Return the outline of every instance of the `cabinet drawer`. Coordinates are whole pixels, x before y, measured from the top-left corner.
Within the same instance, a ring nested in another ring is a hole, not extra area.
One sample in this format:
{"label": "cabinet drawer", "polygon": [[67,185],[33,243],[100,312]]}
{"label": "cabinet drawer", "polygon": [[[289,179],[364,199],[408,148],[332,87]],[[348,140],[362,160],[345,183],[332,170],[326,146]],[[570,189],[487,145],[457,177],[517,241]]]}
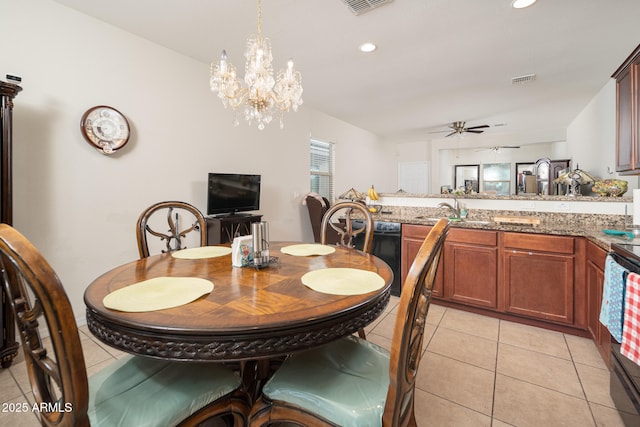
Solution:
{"label": "cabinet drawer", "polygon": [[432,227],[430,226],[410,224],[402,224],[402,236],[411,238],[424,239],[428,234]]}
{"label": "cabinet drawer", "polygon": [[497,246],[497,232],[495,231],[478,230],[470,229],[450,229],[449,233],[447,237],[447,242],[465,243],[490,246]]}
{"label": "cabinet drawer", "polygon": [[574,254],[574,237],[543,235],[506,232],[503,235],[503,244],[505,248],[520,249],[569,254]]}

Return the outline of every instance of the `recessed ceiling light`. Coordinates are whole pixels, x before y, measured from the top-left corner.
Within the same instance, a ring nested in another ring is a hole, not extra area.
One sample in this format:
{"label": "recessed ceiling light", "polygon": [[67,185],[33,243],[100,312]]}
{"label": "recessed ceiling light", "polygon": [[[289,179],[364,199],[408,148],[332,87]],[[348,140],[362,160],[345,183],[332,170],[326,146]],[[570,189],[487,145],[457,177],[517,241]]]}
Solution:
{"label": "recessed ceiling light", "polygon": [[363,52],[367,53],[372,52],[377,49],[377,46],[375,44],[368,42],[367,43],[363,43],[359,48],[361,52]]}
{"label": "recessed ceiling light", "polygon": [[519,9],[528,7],[532,5],[537,0],[513,0],[512,5],[513,8]]}

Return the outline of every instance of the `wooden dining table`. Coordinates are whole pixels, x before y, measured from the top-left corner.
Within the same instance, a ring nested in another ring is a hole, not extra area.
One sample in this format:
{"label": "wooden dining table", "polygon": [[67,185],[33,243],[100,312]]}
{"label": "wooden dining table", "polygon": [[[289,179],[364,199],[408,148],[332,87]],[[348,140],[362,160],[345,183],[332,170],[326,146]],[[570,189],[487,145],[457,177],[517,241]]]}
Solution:
{"label": "wooden dining table", "polygon": [[[374,256],[354,249],[337,247],[333,254],[312,256],[294,256],[279,252],[282,247],[295,244],[295,242],[277,242],[271,244],[270,255],[277,259],[265,268],[232,266],[232,255],[227,255],[202,259],[178,259],[169,254],[156,255],[134,261],[112,269],[94,280],[86,290],[84,296],[88,329],[101,341],[110,346],[135,355],[179,361],[198,361],[227,362],[269,359],[318,346],[353,333],[366,326],[379,317],[389,302],[393,272],[386,263]],[[145,312],[129,312],[114,310],[104,306],[103,299],[112,292],[139,282],[156,277],[195,277],[210,280],[215,286],[210,293],[192,302],[172,308]],[[384,286],[374,291],[355,295],[336,295],[315,291],[303,284],[301,278],[305,273],[325,268],[349,268],[376,272],[384,281]]]}

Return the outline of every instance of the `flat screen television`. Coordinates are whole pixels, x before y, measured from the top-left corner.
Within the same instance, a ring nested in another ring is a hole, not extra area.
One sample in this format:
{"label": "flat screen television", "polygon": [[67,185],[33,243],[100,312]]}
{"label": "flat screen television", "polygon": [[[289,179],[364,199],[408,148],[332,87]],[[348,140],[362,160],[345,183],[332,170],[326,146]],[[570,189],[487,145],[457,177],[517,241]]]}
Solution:
{"label": "flat screen television", "polygon": [[234,214],[238,212],[254,211],[259,210],[261,175],[251,174],[208,173],[208,180],[207,207],[207,215]]}

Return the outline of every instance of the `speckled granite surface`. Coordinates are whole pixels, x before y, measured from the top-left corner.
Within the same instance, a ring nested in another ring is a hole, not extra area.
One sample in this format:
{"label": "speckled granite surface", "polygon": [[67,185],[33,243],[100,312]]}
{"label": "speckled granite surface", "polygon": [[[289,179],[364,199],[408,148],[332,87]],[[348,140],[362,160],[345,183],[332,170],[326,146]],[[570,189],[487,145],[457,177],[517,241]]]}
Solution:
{"label": "speckled granite surface", "polygon": [[[630,216],[619,215],[560,213],[517,211],[485,210],[475,209],[470,211],[466,221],[452,222],[453,227],[546,234],[576,236],[585,237],[604,249],[609,251],[611,243],[631,243],[640,244],[640,237],[630,240],[605,234],[602,230],[606,229],[619,230],[624,230],[631,220]],[[380,212],[372,215],[375,221],[381,221],[398,222],[408,224],[433,225],[443,214],[443,210],[439,208],[395,206],[384,206]],[[541,222],[538,226],[496,223],[492,220],[497,216],[522,216],[539,218]]]}

